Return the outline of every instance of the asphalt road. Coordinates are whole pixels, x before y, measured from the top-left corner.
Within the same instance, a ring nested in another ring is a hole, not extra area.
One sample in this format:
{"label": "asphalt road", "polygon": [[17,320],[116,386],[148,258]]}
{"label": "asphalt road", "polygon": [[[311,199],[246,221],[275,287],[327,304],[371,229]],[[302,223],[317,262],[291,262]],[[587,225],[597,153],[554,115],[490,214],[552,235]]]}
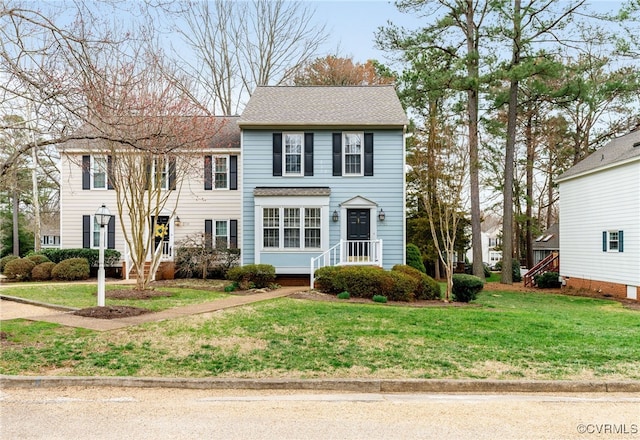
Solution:
{"label": "asphalt road", "polygon": [[206,390],[115,388],[11,388],[0,391],[1,424],[0,439],[256,439],[323,439],[595,439],[640,438],[640,394],[488,394],[476,395],[444,394],[370,394],[238,390]]}

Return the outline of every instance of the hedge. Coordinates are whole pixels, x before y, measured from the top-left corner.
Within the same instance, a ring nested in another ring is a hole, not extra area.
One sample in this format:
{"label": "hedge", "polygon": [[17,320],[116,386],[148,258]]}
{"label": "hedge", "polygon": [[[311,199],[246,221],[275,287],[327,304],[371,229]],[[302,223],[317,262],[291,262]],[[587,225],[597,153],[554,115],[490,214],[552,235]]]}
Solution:
{"label": "hedge", "polygon": [[84,258],[71,258],[58,263],[52,270],[51,274],[54,279],[71,281],[78,280],[84,280],[89,278],[90,269],[88,261]]}
{"label": "hedge", "polygon": [[[86,259],[91,267],[97,267],[99,263],[99,249],[79,248],[64,249],[54,248],[48,248],[42,250],[37,253],[47,257],[51,261],[55,263],[74,258],[82,258]],[[111,267],[118,266],[121,258],[121,254],[119,251],[112,249],[104,249],[105,267]]]}

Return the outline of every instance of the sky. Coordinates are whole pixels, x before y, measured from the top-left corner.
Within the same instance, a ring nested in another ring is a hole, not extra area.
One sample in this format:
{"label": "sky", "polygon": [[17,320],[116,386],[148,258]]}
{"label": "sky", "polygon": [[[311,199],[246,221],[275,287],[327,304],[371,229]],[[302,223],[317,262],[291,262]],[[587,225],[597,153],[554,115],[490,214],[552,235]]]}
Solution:
{"label": "sky", "polygon": [[[385,52],[375,49],[374,36],[379,27],[386,26],[388,21],[400,26],[410,29],[418,29],[422,20],[414,15],[399,12],[393,1],[383,0],[348,0],[344,1],[328,0],[307,0],[308,4],[315,9],[315,17],[319,23],[325,23],[330,37],[329,41],[325,44],[325,53],[336,53],[336,48],[339,55],[351,57],[357,62],[365,62],[369,59],[376,59],[384,63],[386,58]],[[611,12],[617,10],[623,2],[622,0],[593,0],[589,2],[592,8],[602,12]]]}

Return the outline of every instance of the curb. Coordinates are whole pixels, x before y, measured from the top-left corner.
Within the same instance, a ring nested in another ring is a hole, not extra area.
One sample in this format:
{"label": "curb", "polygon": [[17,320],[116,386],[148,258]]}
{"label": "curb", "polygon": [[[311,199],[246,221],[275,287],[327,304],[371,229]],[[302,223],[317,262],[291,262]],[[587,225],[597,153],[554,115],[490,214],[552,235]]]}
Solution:
{"label": "curb", "polygon": [[93,387],[146,388],[169,388],[215,390],[298,390],[337,391],[371,393],[640,393],[640,381],[525,381],[404,379],[229,379],[203,378],[199,379],[183,378],[117,377],[38,376],[14,376],[0,375],[0,389],[17,388]]}

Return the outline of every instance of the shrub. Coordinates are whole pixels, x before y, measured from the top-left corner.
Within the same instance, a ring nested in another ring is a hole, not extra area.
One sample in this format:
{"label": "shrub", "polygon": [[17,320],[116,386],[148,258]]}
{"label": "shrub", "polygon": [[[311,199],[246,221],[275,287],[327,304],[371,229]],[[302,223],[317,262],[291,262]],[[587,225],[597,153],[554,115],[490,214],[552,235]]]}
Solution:
{"label": "shrub", "polygon": [[337,274],[341,268],[340,266],[326,266],[316,270],[314,275],[315,277],[314,283],[314,287],[318,290],[323,292],[335,294],[339,293],[346,290],[337,285]]}
{"label": "shrub", "polygon": [[0,273],[4,273],[4,269],[7,263],[10,261],[20,258],[20,257],[13,255],[8,255],[1,258],[0,259]]}
{"label": "shrub", "polygon": [[48,262],[52,261],[44,255],[40,254],[33,254],[27,257],[27,258],[32,261],[36,264],[36,266],[42,263]]}
{"label": "shrub", "polygon": [[[520,265],[518,260],[513,258],[512,263],[512,281],[514,282],[518,282],[522,281],[522,276],[520,272]],[[497,263],[496,263],[495,267],[497,271],[501,271],[502,269],[503,261],[501,260]]]}
{"label": "shrub", "polygon": [[[51,262],[59,263],[65,260],[76,258],[82,258],[86,259],[91,267],[97,267],[99,263],[99,249],[79,248],[64,249],[54,248],[48,248],[40,251],[40,254],[46,256]],[[120,260],[121,255],[119,251],[112,249],[104,249],[105,267],[110,267],[117,266]]]}
{"label": "shrub", "polygon": [[345,291],[342,292],[337,295],[338,300],[339,299],[349,299],[350,297],[350,296],[349,292]]}
{"label": "shrub", "polygon": [[53,279],[70,281],[79,280],[84,280],[89,278],[90,269],[88,261],[84,258],[73,258],[64,260],[54,266],[51,273]]}
{"label": "shrub", "polygon": [[416,269],[423,273],[426,273],[426,269],[423,262],[421,253],[419,249],[416,245],[410,243],[406,247],[406,259],[407,265]]}
{"label": "shrub", "polygon": [[542,288],[557,288],[561,286],[561,282],[559,280],[559,276],[558,272],[545,272],[544,274],[538,275],[534,277],[534,281],[537,287]]}
{"label": "shrub", "polygon": [[382,303],[386,303],[387,301],[387,297],[383,295],[374,295],[372,299],[373,299],[374,302]]}
{"label": "shrub", "polygon": [[237,282],[242,289],[253,287],[258,288],[265,288],[275,281],[276,277],[274,266],[266,264],[251,264],[232,268],[227,272],[227,277],[229,280]]}
{"label": "shrub", "polygon": [[430,300],[439,299],[441,295],[439,284],[434,279],[414,268],[407,265],[395,265],[392,269],[392,271],[396,271],[404,273],[411,276],[416,279],[418,283],[414,292],[415,299],[422,300]]}
{"label": "shrub", "polygon": [[453,274],[453,280],[452,293],[454,301],[463,302],[469,302],[476,299],[476,294],[483,289],[484,285],[483,280],[476,276],[464,274]]}
{"label": "shrub", "polygon": [[6,263],[3,274],[9,279],[25,281],[30,279],[32,270],[35,266],[34,262],[26,258],[16,258],[18,259],[13,259]]}
{"label": "shrub", "polygon": [[46,281],[52,279],[52,271],[56,264],[52,262],[48,261],[36,265],[32,270],[31,275],[31,279],[39,281]]}
{"label": "shrub", "polygon": [[375,266],[341,266],[335,275],[335,286],[341,286],[340,291],[346,290],[354,297],[366,298],[370,299],[377,294],[382,294],[386,295],[392,289],[394,281],[390,274],[379,267]]}
{"label": "shrub", "polygon": [[405,301],[407,302],[415,300],[415,293],[418,287],[419,280],[408,274],[398,271],[391,271],[389,274],[393,281],[391,288],[387,293],[388,299],[395,301]]}

